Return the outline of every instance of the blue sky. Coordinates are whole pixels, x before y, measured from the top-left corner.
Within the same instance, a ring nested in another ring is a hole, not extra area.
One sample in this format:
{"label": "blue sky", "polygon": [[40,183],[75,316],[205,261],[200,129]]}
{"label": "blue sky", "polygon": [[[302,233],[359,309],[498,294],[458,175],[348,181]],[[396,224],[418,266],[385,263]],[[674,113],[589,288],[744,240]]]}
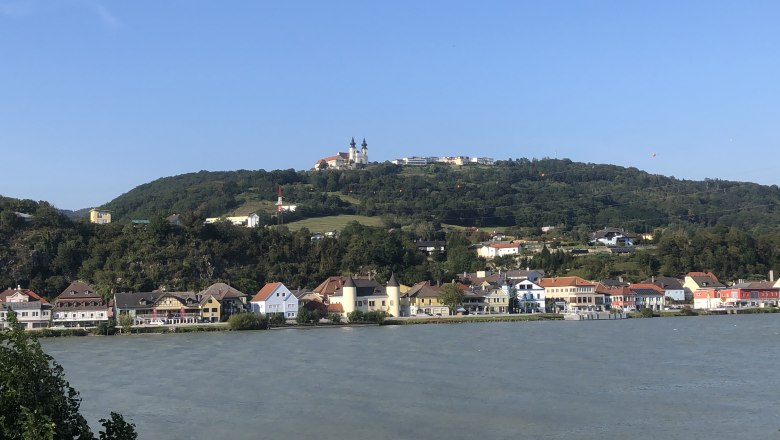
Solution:
{"label": "blue sky", "polygon": [[138,185],[161,177],[202,170],[309,168],[318,158],[346,150],[350,137],[367,138],[372,162],[414,155],[466,155],[505,158],[564,157],[577,161],[617,164],[687,179],[717,178],[780,184],[775,163],[780,142],[780,34],[777,30],[779,2],[659,1],[390,1],[42,0],[0,0],[0,161],[7,174],[0,187],[1,195],[50,201],[60,208],[75,209],[100,205]]}

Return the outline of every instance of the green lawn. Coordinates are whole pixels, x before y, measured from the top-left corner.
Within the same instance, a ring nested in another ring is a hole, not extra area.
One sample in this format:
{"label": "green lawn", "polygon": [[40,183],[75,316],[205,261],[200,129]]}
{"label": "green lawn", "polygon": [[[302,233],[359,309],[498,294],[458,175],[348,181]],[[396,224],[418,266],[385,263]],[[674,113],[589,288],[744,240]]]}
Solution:
{"label": "green lawn", "polygon": [[311,218],[285,224],[291,230],[295,230],[304,228],[308,228],[312,232],[318,232],[339,231],[348,223],[354,221],[369,226],[382,226],[382,220],[378,217],[373,217],[354,215],[341,215],[335,216]]}

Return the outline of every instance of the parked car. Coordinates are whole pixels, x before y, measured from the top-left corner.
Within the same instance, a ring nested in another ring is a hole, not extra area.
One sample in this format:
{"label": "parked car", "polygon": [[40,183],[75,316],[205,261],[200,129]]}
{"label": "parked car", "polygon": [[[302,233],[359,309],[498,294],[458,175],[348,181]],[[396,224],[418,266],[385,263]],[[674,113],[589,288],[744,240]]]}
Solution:
{"label": "parked car", "polygon": [[150,325],[164,325],[164,321],[161,319],[154,319],[149,322]]}

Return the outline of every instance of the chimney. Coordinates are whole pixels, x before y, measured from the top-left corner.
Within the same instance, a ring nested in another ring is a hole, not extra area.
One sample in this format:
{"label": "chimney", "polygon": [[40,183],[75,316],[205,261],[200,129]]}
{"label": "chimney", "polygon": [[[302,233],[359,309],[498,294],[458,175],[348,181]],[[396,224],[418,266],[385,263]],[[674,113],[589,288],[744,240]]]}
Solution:
{"label": "chimney", "polygon": [[770,282],[774,282],[774,272],[775,271],[771,270],[769,272],[769,280]]}

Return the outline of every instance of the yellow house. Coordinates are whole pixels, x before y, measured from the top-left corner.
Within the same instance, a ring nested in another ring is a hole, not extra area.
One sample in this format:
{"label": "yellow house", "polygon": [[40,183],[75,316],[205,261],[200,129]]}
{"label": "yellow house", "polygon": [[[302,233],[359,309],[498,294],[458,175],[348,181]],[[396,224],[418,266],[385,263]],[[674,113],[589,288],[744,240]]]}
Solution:
{"label": "yellow house", "polygon": [[[408,300],[408,313],[401,314],[403,316],[432,315],[438,315],[445,316],[449,315],[449,307],[441,303],[439,297],[440,287],[431,285],[429,282],[425,281],[414,285],[407,292],[403,294],[403,298]],[[406,306],[406,301],[402,301],[402,306]]]}
{"label": "yellow house", "polygon": [[221,315],[221,305],[219,301],[213,295],[209,295],[202,299],[200,304],[201,310],[201,318],[209,322],[219,322]]}
{"label": "yellow house", "polygon": [[230,315],[246,311],[246,301],[247,295],[224,283],[215,283],[198,293],[201,319],[211,322],[221,322],[226,320]]}
{"label": "yellow house", "polygon": [[111,212],[107,210],[99,210],[94,208],[90,210],[90,222],[97,224],[106,224],[111,223]]}

